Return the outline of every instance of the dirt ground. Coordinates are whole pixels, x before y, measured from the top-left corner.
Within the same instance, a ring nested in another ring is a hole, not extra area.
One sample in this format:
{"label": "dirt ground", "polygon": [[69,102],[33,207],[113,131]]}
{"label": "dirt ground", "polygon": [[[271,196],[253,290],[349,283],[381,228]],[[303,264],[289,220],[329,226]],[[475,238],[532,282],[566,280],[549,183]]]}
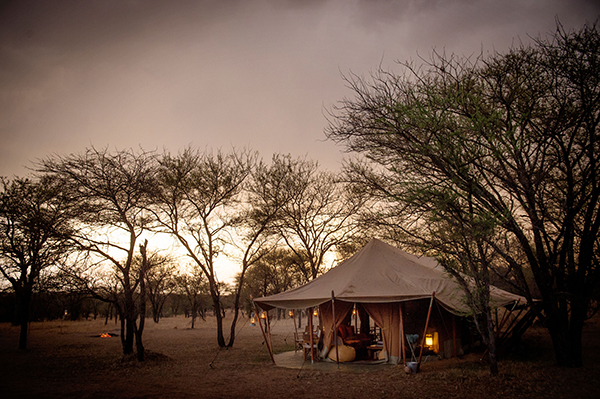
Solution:
{"label": "dirt ground", "polygon": [[[406,375],[400,366],[370,366],[348,369],[324,371],[307,367],[300,369],[283,368],[272,364],[259,328],[250,326],[245,320],[240,323],[234,348],[218,350],[214,319],[196,323],[196,328],[190,329],[190,319],[181,317],[163,319],[157,324],[147,319],[144,340],[148,359],[142,363],[122,356],[119,337],[98,338],[99,333],[118,332],[118,326],[111,321],[105,326],[103,320],[70,322],[71,321],[31,322],[28,352],[17,352],[18,329],[7,324],[0,324],[0,398],[261,398],[265,399],[302,398],[572,398],[600,398],[600,324],[598,320],[588,323],[584,333],[585,367],[577,369],[561,369],[555,366],[549,339],[544,329],[534,327],[528,333],[518,351],[500,363],[500,376],[490,377],[488,367],[480,362],[480,355],[469,355],[459,359],[425,362],[417,375]],[[276,353],[293,350],[293,322],[286,320],[272,322],[273,344]]]}

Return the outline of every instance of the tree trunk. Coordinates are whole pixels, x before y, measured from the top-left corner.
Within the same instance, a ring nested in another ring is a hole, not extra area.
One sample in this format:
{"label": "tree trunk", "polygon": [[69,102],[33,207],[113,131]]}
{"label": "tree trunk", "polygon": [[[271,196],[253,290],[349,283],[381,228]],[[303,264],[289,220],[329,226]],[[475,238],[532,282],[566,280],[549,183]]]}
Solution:
{"label": "tree trunk", "polygon": [[547,317],[547,327],[551,337],[555,354],[557,365],[561,367],[582,367],[582,332],[585,319],[585,310],[580,309],[576,306],[571,306],[571,317],[568,321],[568,315],[561,313],[566,313],[566,311],[557,312]]}
{"label": "tree trunk", "polygon": [[126,355],[132,354],[134,351],[133,347],[134,341],[134,331],[133,324],[136,322],[128,316],[125,320],[125,335],[123,343],[123,354]]}
{"label": "tree trunk", "polygon": [[140,252],[142,256],[142,264],[140,268],[139,279],[140,300],[139,307],[139,328],[136,324],[135,320],[136,318],[134,313],[134,320],[133,325],[136,343],[137,359],[140,363],[144,361],[144,348],[142,338],[145,323],[146,307],[146,270],[149,268],[146,249],[147,249],[148,240],[145,240],[143,244],[140,247]]}
{"label": "tree trunk", "polygon": [[191,315],[191,329],[194,329],[196,317],[197,317],[197,314],[196,310],[192,310]]}
{"label": "tree trunk", "polygon": [[223,333],[223,320],[224,316],[221,308],[219,292],[218,291],[217,285],[213,278],[210,278],[209,282],[210,284],[210,292],[213,303],[215,318],[216,316],[217,330],[217,341],[220,348],[226,347],[225,341]]}
{"label": "tree trunk", "polygon": [[214,305],[215,309],[215,313],[217,325],[217,339],[219,347],[226,347],[225,341],[223,333],[223,316],[218,298],[216,300],[213,298]]}
{"label": "tree trunk", "polygon": [[29,312],[31,301],[32,294],[30,289],[24,288],[20,290],[15,292],[17,297],[16,299],[17,305],[16,319],[19,326],[20,326],[19,343],[18,350],[26,350],[27,348],[28,324],[29,322]]}
{"label": "tree trunk", "polygon": [[493,319],[493,315],[489,306],[486,310],[485,319],[486,317],[486,331],[487,335],[486,340],[488,341],[487,344],[489,362],[490,372],[492,376],[497,376],[499,372],[498,368],[496,339]]}
{"label": "tree trunk", "polygon": [[145,352],[142,339],[143,328],[144,322],[144,318],[140,318],[140,324],[139,329],[136,325],[135,320],[133,324],[133,325],[135,333],[136,349],[137,360],[140,362],[144,362],[144,356]]}
{"label": "tree trunk", "polygon": [[233,319],[231,323],[230,332],[230,336],[229,341],[227,345],[227,347],[232,347],[234,343],[235,339],[235,332],[238,318],[239,314],[239,310],[237,306],[237,304],[234,308],[234,312]]}

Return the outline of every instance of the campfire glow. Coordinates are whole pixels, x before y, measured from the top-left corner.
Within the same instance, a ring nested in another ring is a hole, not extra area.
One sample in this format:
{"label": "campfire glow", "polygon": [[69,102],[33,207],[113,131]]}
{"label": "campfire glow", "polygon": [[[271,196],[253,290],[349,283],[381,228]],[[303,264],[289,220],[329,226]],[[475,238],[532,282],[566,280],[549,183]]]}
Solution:
{"label": "campfire glow", "polygon": [[104,333],[99,336],[102,338],[109,338],[112,336],[108,333]]}

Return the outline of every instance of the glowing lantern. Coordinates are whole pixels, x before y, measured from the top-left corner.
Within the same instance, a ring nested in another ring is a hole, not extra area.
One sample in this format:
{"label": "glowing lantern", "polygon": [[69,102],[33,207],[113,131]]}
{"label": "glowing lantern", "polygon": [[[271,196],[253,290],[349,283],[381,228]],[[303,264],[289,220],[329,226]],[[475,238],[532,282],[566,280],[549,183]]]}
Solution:
{"label": "glowing lantern", "polygon": [[356,308],[354,308],[352,312],[352,315],[357,315],[358,313]]}
{"label": "glowing lantern", "polygon": [[433,335],[431,334],[426,334],[425,339],[425,345],[429,347],[433,346]]}
{"label": "glowing lantern", "polygon": [[251,319],[251,323],[253,326],[256,322],[255,318],[253,315]]}
{"label": "glowing lantern", "polygon": [[313,313],[313,316],[318,316],[318,311],[316,308]]}
{"label": "glowing lantern", "polygon": [[290,310],[288,314],[289,314],[289,317],[293,317],[294,315],[293,311]]}
{"label": "glowing lantern", "polygon": [[266,312],[263,311],[260,316],[261,319],[266,319]]}

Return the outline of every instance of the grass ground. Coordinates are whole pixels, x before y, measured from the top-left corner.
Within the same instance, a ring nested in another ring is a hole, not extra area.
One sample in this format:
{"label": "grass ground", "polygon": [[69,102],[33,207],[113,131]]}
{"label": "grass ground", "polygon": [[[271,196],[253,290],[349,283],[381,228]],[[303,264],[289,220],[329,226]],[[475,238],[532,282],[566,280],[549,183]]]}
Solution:
{"label": "grass ground", "polygon": [[[529,330],[518,350],[500,362],[500,376],[490,377],[488,367],[479,361],[480,355],[472,354],[462,358],[423,363],[419,374],[406,376],[401,366],[371,366],[350,372],[345,370],[291,369],[279,367],[272,364],[259,328],[250,326],[244,321],[240,323],[234,348],[221,350],[217,347],[214,318],[196,324],[196,328],[189,329],[190,320],[182,317],[163,319],[157,324],[147,319],[143,342],[148,352],[147,361],[139,363],[132,358],[123,358],[119,338],[98,338],[98,334],[118,330],[118,326],[111,322],[104,326],[104,320],[80,321],[31,322],[28,351],[17,352],[18,329],[7,324],[0,324],[0,398],[277,398],[504,398],[600,398],[600,323],[597,319],[588,323],[584,332],[584,367],[576,369],[562,369],[555,366],[549,337],[544,329],[536,326]],[[276,353],[293,349],[293,325],[290,320],[272,322],[273,344]]]}

